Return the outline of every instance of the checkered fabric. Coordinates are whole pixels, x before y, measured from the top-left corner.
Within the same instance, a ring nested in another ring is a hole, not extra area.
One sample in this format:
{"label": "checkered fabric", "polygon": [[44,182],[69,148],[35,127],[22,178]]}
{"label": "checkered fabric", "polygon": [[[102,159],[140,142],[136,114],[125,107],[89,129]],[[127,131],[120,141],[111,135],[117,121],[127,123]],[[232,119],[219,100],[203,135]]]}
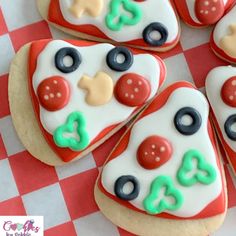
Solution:
{"label": "checkered fabric", "polygon": [[[18,138],[13,127],[9,108],[7,91],[9,66],[12,59],[19,48],[26,43],[34,40],[46,38],[72,38],[52,28],[40,17],[34,0],[0,0],[0,215],[43,215],[45,219],[45,236],[73,236],[77,235],[84,236],[129,236],[132,235],[114,225],[102,215],[95,203],[93,195],[93,189],[98,172],[109,152],[117,141],[124,130],[121,131],[92,153],[74,164],[63,167],[50,167],[33,158],[24,148]],[[204,91],[204,80],[209,70],[217,66],[226,64],[215,56],[209,48],[209,36],[212,29],[210,28],[199,30],[189,28],[181,23],[182,29],[181,43],[170,52],[161,55],[168,67],[168,77],[165,85],[178,80],[187,80],[195,83],[198,88]],[[227,164],[225,168],[229,193],[229,208],[224,226],[213,236],[236,236],[236,180]]]}

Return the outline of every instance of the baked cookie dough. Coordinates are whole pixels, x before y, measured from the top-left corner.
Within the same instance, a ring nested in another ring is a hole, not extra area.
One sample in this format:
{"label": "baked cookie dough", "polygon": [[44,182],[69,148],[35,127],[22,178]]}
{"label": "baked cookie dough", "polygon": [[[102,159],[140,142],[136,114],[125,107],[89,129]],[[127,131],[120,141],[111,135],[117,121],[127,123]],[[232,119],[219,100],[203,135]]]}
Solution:
{"label": "baked cookie dough", "polygon": [[167,88],[150,103],[122,138],[108,158],[98,178],[95,190],[95,198],[99,207],[106,217],[115,224],[134,234],[154,236],[205,236],[211,234],[220,227],[224,220],[227,207],[227,197],[224,171],[220,159],[215,137],[209,118],[209,105],[204,95],[187,82],[177,82]]}
{"label": "baked cookie dough", "polygon": [[154,98],[166,75],[165,65],[159,57],[140,52],[124,47],[117,47],[110,44],[101,44],[82,41],[40,40],[24,46],[17,54],[11,65],[9,80],[9,101],[13,122],[20,139],[30,153],[38,159],[50,165],[61,165],[76,160],[89,153],[115,133],[139,112],[148,102]]}

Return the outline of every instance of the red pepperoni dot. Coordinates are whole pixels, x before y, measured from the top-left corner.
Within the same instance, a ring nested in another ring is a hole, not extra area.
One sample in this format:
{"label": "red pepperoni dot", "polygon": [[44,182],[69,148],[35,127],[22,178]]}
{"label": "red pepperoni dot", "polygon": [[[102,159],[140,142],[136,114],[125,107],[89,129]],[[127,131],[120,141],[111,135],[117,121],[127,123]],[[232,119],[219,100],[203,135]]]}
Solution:
{"label": "red pepperoni dot", "polygon": [[196,0],[195,7],[195,12],[198,19],[198,20],[204,24],[208,24],[207,25],[216,23],[223,15],[225,10],[224,3],[224,1],[222,0]]}
{"label": "red pepperoni dot", "polygon": [[225,104],[226,104],[232,107],[236,107],[236,76],[229,78],[224,84],[222,87],[221,92],[221,96]]}
{"label": "red pepperoni dot", "polygon": [[70,95],[70,90],[69,83],[63,78],[58,76],[54,76],[46,79],[41,82],[38,87],[37,92],[40,104],[47,110],[50,111],[56,111],[61,109],[67,105],[69,101]]}
{"label": "red pepperoni dot", "polygon": [[133,107],[142,105],[146,102],[150,95],[151,89],[150,83],[143,77],[137,74],[132,73],[128,73],[121,77],[118,81],[115,87],[115,96],[118,101],[123,104],[127,106]]}
{"label": "red pepperoni dot", "polygon": [[169,141],[166,139],[162,137],[158,136],[151,136],[147,138],[140,144],[140,145],[137,151],[137,159],[139,163],[143,168],[148,169],[155,169],[159,167],[165,163],[171,158],[173,150],[171,145]]}

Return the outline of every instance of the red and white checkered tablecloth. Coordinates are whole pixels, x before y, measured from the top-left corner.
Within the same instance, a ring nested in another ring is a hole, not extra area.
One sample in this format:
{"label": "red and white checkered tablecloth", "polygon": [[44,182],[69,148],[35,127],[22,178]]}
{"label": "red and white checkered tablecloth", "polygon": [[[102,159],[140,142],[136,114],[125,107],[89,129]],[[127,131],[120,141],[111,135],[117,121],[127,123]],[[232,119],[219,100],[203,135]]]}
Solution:
{"label": "red and white checkered tablecloth", "polygon": [[[0,215],[43,215],[45,219],[45,236],[76,236],[129,236],[130,234],[110,223],[100,212],[94,201],[93,192],[94,184],[99,170],[112,147],[117,141],[123,131],[121,131],[99,148],[88,156],[73,164],[63,167],[50,167],[33,158],[25,149],[20,142],[13,127],[9,110],[7,89],[9,66],[12,59],[19,48],[26,43],[34,40],[46,38],[72,38],[48,26],[37,13],[35,0],[0,0]],[[182,23],[182,30],[181,42],[175,49],[162,55],[168,69],[168,75],[167,84],[177,80],[187,80],[195,83],[199,89],[203,89],[205,77],[209,70],[216,66],[225,64],[212,53],[208,44],[211,28],[201,30],[191,29]],[[229,208],[224,226],[213,236],[236,236],[236,180],[227,164],[225,168],[229,193]]]}

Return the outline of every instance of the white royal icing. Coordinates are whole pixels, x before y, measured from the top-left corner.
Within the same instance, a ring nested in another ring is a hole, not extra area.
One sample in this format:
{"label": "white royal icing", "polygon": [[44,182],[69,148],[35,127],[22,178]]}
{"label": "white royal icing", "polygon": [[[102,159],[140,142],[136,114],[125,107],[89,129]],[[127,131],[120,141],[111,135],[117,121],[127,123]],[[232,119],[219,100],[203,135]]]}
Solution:
{"label": "white royal icing", "polygon": [[[193,21],[198,24],[202,24],[197,18],[195,11],[195,6],[196,0],[186,0],[187,8],[188,6],[189,13]],[[228,2],[228,0],[224,0],[224,4],[225,6]]]}
{"label": "white royal icing", "polygon": [[217,24],[214,30],[213,35],[213,39],[216,45],[220,48],[220,42],[222,39],[224,37],[231,34],[229,26],[232,24],[236,24],[236,6],[234,6]]}
{"label": "white royal icing", "polygon": [[86,13],[79,19],[74,17],[69,10],[74,0],[60,0],[60,8],[63,16],[66,21],[72,24],[77,25],[91,24],[94,25],[104,32],[108,37],[115,41],[120,42],[124,42],[142,38],[142,33],[146,26],[147,26],[153,22],[159,22],[165,25],[168,30],[169,35],[168,36],[166,44],[174,41],[178,37],[179,31],[179,25],[174,11],[169,1],[164,1],[150,0],[142,2],[135,2],[140,6],[142,10],[143,14],[142,20],[137,24],[132,26],[125,26],[119,31],[113,31],[108,28],[105,23],[105,18],[109,11],[110,0],[104,0],[104,6],[105,6],[101,15],[95,18],[90,16]]}
{"label": "white royal icing", "polygon": [[[40,82],[49,77],[56,76],[61,76],[69,82],[71,91],[70,102],[62,109],[54,112],[46,111],[40,104],[40,117],[43,127],[52,135],[57,127],[64,124],[70,112],[78,111],[82,112],[85,117],[87,125],[86,129],[88,133],[90,141],[94,139],[102,130],[110,126],[121,122],[127,119],[135,109],[135,107],[129,107],[121,104],[113,96],[110,102],[102,106],[90,106],[85,102],[86,91],[78,87],[78,83],[84,74],[91,77],[95,76],[97,72],[103,71],[110,76],[115,84],[121,76],[127,73],[136,73],[142,75],[150,82],[151,90],[150,98],[154,97],[159,87],[160,77],[160,66],[156,58],[148,54],[144,54],[134,55],[134,63],[128,71],[124,72],[117,72],[110,69],[106,63],[106,54],[115,47],[110,44],[99,44],[87,47],[76,47],[66,42],[59,40],[54,40],[48,44],[38,57],[37,62],[37,67],[33,76],[33,87],[36,94]],[[72,47],[78,49],[82,58],[82,62],[78,69],[72,73],[66,74],[62,73],[55,67],[54,58],[57,51],[64,47]]]}
{"label": "white royal icing", "polygon": [[[215,153],[207,130],[209,107],[207,100],[200,92],[194,89],[186,88],[179,88],[171,94],[166,104],[159,110],[139,120],[133,127],[127,149],[118,157],[107,163],[102,172],[102,184],[106,190],[114,196],[114,184],[117,178],[123,175],[133,175],[139,180],[140,186],[140,192],[138,197],[134,200],[130,201],[131,204],[139,209],[144,210],[142,203],[145,197],[149,194],[151,182],[158,176],[162,175],[171,177],[176,188],[180,190],[183,195],[184,202],[180,209],[173,211],[166,211],[166,212],[179,217],[190,217],[194,216],[200,212],[209,204],[219,196],[222,190],[221,176],[217,165]],[[190,187],[185,187],[179,184],[176,178],[177,171],[181,165],[183,156],[189,149],[197,149],[205,156],[206,160],[215,168],[217,175],[216,181],[209,185],[203,185],[198,183]],[[138,148],[142,141],[152,135],[158,135],[165,138],[171,142],[173,149],[173,154],[168,162],[157,169],[153,170],[147,170],[141,167],[137,161],[136,154]],[[198,110],[202,117],[202,125],[196,134],[189,136],[181,135],[175,128],[173,121],[174,117],[178,110],[187,106],[193,107]]]}
{"label": "white royal icing", "polygon": [[206,90],[208,98],[219,126],[224,139],[229,146],[235,151],[236,151],[236,142],[228,138],[228,137],[225,132],[224,125],[228,117],[236,113],[236,108],[231,107],[224,103],[224,102],[221,97],[221,89],[224,83],[230,78],[234,76],[236,76],[236,69],[235,67],[227,66],[222,66],[220,67],[214,68],[208,75],[206,81]]}

